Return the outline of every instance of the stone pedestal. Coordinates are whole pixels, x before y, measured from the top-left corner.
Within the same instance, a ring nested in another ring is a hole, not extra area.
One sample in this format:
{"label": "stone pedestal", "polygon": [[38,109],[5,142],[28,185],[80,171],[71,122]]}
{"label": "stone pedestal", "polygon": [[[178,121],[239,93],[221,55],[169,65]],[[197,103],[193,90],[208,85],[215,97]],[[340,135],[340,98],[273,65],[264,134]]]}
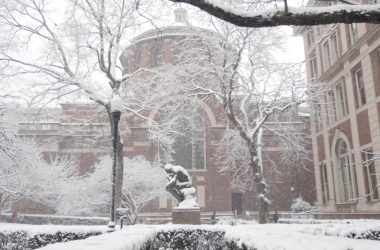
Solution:
{"label": "stone pedestal", "polygon": [[200,208],[198,207],[199,208],[193,207],[195,208],[173,208],[172,211],[172,223],[175,224],[191,224],[196,225],[200,224]]}

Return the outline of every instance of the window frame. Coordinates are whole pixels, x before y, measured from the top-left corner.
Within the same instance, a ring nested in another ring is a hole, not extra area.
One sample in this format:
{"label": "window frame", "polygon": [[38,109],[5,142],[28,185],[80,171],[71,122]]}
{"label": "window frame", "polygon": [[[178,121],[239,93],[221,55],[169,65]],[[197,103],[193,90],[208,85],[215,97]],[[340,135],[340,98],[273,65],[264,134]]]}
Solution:
{"label": "window frame", "polygon": [[314,50],[311,54],[310,61],[310,69],[311,77],[312,81],[316,81],[316,80],[318,77],[318,70],[317,59],[315,51]]}
{"label": "window frame", "polygon": [[[367,100],[365,88],[364,76],[363,71],[361,67],[360,67],[354,71],[354,76],[356,92],[357,103],[357,107],[360,107],[366,104],[367,102]],[[361,77],[358,76],[358,73],[360,72]]]}
{"label": "window frame", "polygon": [[[329,89],[328,91],[329,111],[329,115],[331,112],[333,119],[332,119],[334,122],[338,120],[338,116],[336,104],[336,99],[334,89]],[[330,103],[331,101],[331,105]]]}
{"label": "window frame", "polygon": [[354,180],[353,176],[353,172],[351,168],[350,150],[347,142],[343,138],[339,138],[336,143],[335,154],[336,152],[337,165],[339,174],[340,182],[340,201],[344,203],[353,203],[354,195],[354,188],[353,190],[354,185],[353,180]]}
{"label": "window frame", "polygon": [[324,56],[325,60],[324,59],[326,69],[330,67],[331,67],[332,63],[331,51],[329,42],[328,40],[324,42],[323,45]]}
{"label": "window frame", "polygon": [[352,44],[356,43],[359,39],[358,28],[358,24],[356,23],[351,23],[350,25],[349,23],[350,31],[350,32]]}
{"label": "window frame", "polygon": [[337,94],[338,102],[338,117],[341,118],[345,117],[349,112],[348,111],[347,99],[346,97],[347,95],[345,83],[342,79],[335,87],[335,90]]}
{"label": "window frame", "polygon": [[[198,115],[201,120],[202,128],[192,128],[188,131],[177,131],[175,139],[174,137],[174,142],[172,147],[173,153],[170,154],[172,159],[171,164],[180,165],[186,169],[190,171],[195,170],[202,171],[206,170],[206,126],[202,118]],[[182,151],[175,150],[177,140],[181,140],[185,141],[190,145],[181,146],[182,150],[183,148],[190,147],[186,150],[190,150],[186,156],[187,160],[191,161],[191,165],[181,164],[176,157],[178,153],[180,157]],[[160,157],[161,152],[163,151],[159,144],[158,146],[159,158],[165,163],[165,159]],[[187,120],[187,124],[193,124],[189,117],[180,117],[179,119]],[[199,141],[201,144],[201,151],[197,151],[199,148]]]}
{"label": "window frame", "polygon": [[337,61],[338,60],[340,56],[340,52],[338,42],[337,32],[335,30],[334,32],[331,36],[332,46],[334,51],[335,61]]}
{"label": "window frame", "polygon": [[320,177],[322,196],[322,203],[324,204],[328,204],[329,202],[330,197],[329,192],[329,185],[327,171],[327,165],[325,161],[321,161],[319,165],[320,171]]}

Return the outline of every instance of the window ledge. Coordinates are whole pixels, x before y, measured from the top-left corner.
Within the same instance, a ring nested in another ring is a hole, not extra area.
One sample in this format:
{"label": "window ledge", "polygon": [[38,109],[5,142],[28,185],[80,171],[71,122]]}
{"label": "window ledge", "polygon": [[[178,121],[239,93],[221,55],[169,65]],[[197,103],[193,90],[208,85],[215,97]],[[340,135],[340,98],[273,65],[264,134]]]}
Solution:
{"label": "window ledge", "polygon": [[349,205],[353,205],[357,204],[357,201],[352,201],[354,202],[343,202],[335,203],[335,205],[340,206]]}

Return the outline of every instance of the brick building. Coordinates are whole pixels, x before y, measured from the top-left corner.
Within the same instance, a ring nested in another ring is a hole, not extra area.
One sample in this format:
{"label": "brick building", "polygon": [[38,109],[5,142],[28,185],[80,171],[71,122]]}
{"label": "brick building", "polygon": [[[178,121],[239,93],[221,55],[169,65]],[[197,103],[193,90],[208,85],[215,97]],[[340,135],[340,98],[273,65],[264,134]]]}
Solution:
{"label": "brick building", "polygon": [[[380,151],[380,25],[360,23],[354,24],[337,24],[297,28],[296,33],[303,36],[307,66],[307,74],[310,84],[316,87],[319,99],[314,104],[314,114],[311,120],[311,131],[312,139],[318,203],[321,212],[358,213],[379,213],[380,207],[378,185],[380,181],[380,164],[375,159]],[[321,1],[308,1],[311,5],[326,4]]]}
{"label": "brick building", "polygon": [[[197,113],[194,117],[200,120],[196,132],[179,138],[174,144],[174,152],[172,156],[174,163],[184,166],[189,172],[197,189],[197,197],[202,212],[231,213],[234,209],[240,213],[257,210],[256,195],[252,192],[243,192],[232,183],[230,173],[220,173],[220,166],[214,159],[224,130],[228,125],[222,108],[215,99],[209,98],[205,100],[197,100]],[[49,141],[46,151],[53,152],[76,153],[80,160],[81,173],[85,173],[96,160],[99,155],[111,153],[110,132],[106,114],[101,112],[101,108],[94,105],[80,104],[62,104],[60,109],[54,110],[57,115],[53,119],[48,114],[32,122],[28,121],[20,123],[20,134],[24,136],[32,136],[42,141]],[[179,53],[176,44],[189,40],[200,32],[205,32],[212,35],[211,31],[190,26],[183,23],[157,30],[151,30],[138,35],[124,51],[120,58],[125,71],[131,73],[142,67],[160,70],[162,65],[169,64],[175,64]],[[279,176],[268,170],[265,174],[269,179],[269,195],[273,202],[271,209],[275,210],[288,211],[294,196],[302,195],[306,201],[315,202],[314,175],[310,161],[294,162],[290,165],[278,164],[277,168]],[[156,142],[149,140],[147,125],[139,117],[123,116],[120,125],[121,135],[125,143],[124,148],[124,155],[129,157],[142,155],[149,160],[154,160],[160,152],[159,147]],[[268,133],[265,138],[264,153],[266,157],[264,164],[270,164],[276,162],[281,149],[275,142],[275,136]],[[157,213],[169,212],[173,204],[173,200],[166,197],[161,197],[148,204],[142,212]],[[304,137],[308,137],[309,125],[309,117],[295,114],[296,118],[291,121],[296,125],[302,127]],[[175,97],[168,97],[157,104],[146,116],[152,119],[157,119],[157,111]],[[183,127],[187,126],[195,121],[183,119]]]}

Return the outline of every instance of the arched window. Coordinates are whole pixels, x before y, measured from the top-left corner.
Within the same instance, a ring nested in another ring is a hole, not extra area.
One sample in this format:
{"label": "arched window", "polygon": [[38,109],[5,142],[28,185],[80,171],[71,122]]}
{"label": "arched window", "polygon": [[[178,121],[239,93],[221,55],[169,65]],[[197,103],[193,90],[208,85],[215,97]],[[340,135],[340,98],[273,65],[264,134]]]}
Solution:
{"label": "arched window", "polygon": [[205,145],[204,147],[205,139],[205,127],[203,119],[197,112],[197,110],[193,105],[186,103],[172,112],[172,113],[165,117],[161,118],[163,122],[168,122],[168,124],[173,124],[172,131],[170,136],[173,141],[169,148],[164,144],[159,145],[159,156],[162,163],[169,163],[182,166],[186,169],[205,169]]}
{"label": "arched window", "polygon": [[180,117],[177,122],[176,129],[176,134],[174,137],[175,140],[173,146],[173,155],[172,153],[173,164],[182,166],[187,169],[204,169],[204,129],[203,122],[199,116],[196,116],[195,119],[190,119],[190,117]]}
{"label": "arched window", "polygon": [[352,201],[353,197],[353,185],[352,180],[353,180],[350,161],[350,155],[349,157],[350,152],[346,142],[342,139],[339,139],[336,144],[336,153],[337,157],[338,165],[341,187],[341,201],[348,202]]}

